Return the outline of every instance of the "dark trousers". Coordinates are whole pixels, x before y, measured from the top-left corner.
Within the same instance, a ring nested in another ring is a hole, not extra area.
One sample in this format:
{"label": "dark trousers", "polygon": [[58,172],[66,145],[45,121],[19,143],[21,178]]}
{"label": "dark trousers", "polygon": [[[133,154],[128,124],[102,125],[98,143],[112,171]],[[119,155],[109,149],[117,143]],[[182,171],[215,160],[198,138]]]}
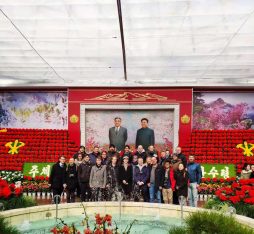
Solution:
{"label": "dark trousers", "polygon": [[91,191],[91,201],[103,201],[107,200],[105,198],[105,189],[101,188],[92,188]]}
{"label": "dark trousers", "polygon": [[124,193],[124,200],[129,200],[131,195],[132,189],[132,185],[127,184],[129,185],[122,184],[122,188]]}
{"label": "dark trousers", "polygon": [[[58,203],[59,204],[61,200],[61,196],[63,191],[63,188],[54,188],[52,189],[53,195],[54,202],[55,204]],[[60,198],[58,197],[54,197],[54,196],[58,195],[60,196]]]}
{"label": "dark trousers", "polygon": [[81,195],[81,201],[89,201],[91,197],[91,190],[89,184],[89,182],[80,182],[79,187],[80,187]]}
{"label": "dark trousers", "polygon": [[133,190],[134,197],[134,201],[141,201],[143,200],[145,202],[149,202],[148,188],[147,185],[144,185],[140,186],[136,184],[135,186],[134,184],[134,192]]}
{"label": "dark trousers", "polygon": [[76,190],[77,196],[78,197],[82,196],[81,195],[81,188],[79,183],[78,182]]}
{"label": "dark trousers", "polygon": [[173,204],[178,205],[179,205],[179,203],[178,196],[176,191],[173,191]]}
{"label": "dark trousers", "polygon": [[66,194],[67,192],[67,203],[74,203],[75,201],[75,189],[71,190],[67,189]]}

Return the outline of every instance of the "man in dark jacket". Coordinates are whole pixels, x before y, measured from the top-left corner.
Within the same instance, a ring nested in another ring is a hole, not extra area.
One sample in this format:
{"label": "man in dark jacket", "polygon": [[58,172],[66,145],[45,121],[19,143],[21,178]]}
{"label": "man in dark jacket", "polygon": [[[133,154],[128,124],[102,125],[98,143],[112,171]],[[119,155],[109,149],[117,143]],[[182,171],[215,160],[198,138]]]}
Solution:
{"label": "man in dark jacket", "polygon": [[150,179],[148,185],[149,188],[150,202],[154,202],[156,196],[157,203],[161,203],[161,193],[164,181],[164,175],[162,166],[158,164],[158,159],[157,157],[153,157],[152,160],[152,164],[150,168]]}
{"label": "man in dark jacket", "polygon": [[74,158],[70,158],[69,161],[69,165],[68,163],[66,173],[67,175],[66,180],[67,188],[66,186],[67,196],[67,203],[74,203],[75,201],[75,192],[77,188],[78,183],[77,172],[77,167],[75,163],[74,162]]}
{"label": "man in dark jacket", "polygon": [[81,200],[84,201],[89,201],[90,197],[91,197],[91,193],[89,184],[90,174],[92,166],[92,165],[89,160],[89,156],[87,154],[84,158],[83,163],[80,164],[78,168],[78,178],[81,191]]}
{"label": "man in dark jacket", "polygon": [[116,155],[119,159],[119,154],[116,150],[116,148],[114,144],[110,144],[109,149],[109,151],[107,153],[107,157],[109,161],[110,161],[113,156]]}
{"label": "man in dark jacket", "polygon": [[99,147],[98,146],[94,146],[93,152],[89,154],[90,161],[92,165],[95,165],[96,164],[96,160],[99,155],[100,157]]}
{"label": "man in dark jacket", "polygon": [[138,165],[135,166],[134,171],[134,197],[135,201],[139,201],[140,199],[140,195],[142,195],[144,201],[147,202],[149,201],[148,193],[147,182],[149,178],[149,170],[147,166],[145,165],[144,164],[143,159],[144,158],[140,157],[138,159]]}
{"label": "man in dark jacket", "polygon": [[177,147],[176,149],[176,153],[178,156],[178,160],[179,158],[182,162],[185,168],[187,167],[187,161],[186,157],[182,152],[181,147]]}
{"label": "man in dark jacket", "polygon": [[195,162],[195,157],[192,155],[190,155],[189,158],[189,162],[187,166],[187,170],[189,175],[189,179],[190,183],[188,189],[188,195],[189,205],[195,207],[197,207],[198,193],[198,188],[201,181],[202,176],[202,172],[200,164],[196,163]]}
{"label": "man in dark jacket", "polygon": [[166,152],[165,151],[161,151],[160,160],[159,164],[162,166],[164,165],[165,161],[168,161],[168,159],[166,155]]}
{"label": "man in dark jacket", "polygon": [[146,151],[147,151],[149,146],[152,145],[154,145],[155,141],[154,130],[149,128],[148,125],[148,119],[146,118],[142,118],[141,121],[141,128],[137,131],[136,138],[136,148],[140,145],[142,145],[145,150]]}
{"label": "man in dark jacket", "polygon": [[150,145],[148,148],[147,152],[146,152],[148,156],[155,157],[159,156],[158,155],[158,152],[153,145]]}
{"label": "man in dark jacket", "polygon": [[[66,187],[66,169],[65,158],[64,156],[60,156],[59,158],[59,162],[55,163],[52,167],[51,172],[49,179],[49,185],[51,188],[53,193],[53,197],[56,195],[62,196],[61,195],[63,191]],[[54,202],[56,203],[60,203],[60,199],[58,198],[54,198]]]}

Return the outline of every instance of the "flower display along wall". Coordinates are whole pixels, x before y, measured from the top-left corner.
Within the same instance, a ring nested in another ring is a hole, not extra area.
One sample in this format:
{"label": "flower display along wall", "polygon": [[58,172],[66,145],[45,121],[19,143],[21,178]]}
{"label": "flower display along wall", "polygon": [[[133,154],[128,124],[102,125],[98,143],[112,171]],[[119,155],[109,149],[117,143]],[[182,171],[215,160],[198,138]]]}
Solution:
{"label": "flower display along wall", "polygon": [[215,129],[219,130],[228,129],[254,129],[254,93],[226,92],[195,92],[193,98],[193,129]]}
{"label": "flower display along wall", "polygon": [[149,122],[149,127],[155,130],[155,141],[158,149],[168,147],[172,147],[173,142],[174,126],[173,122],[174,120],[174,112],[170,110],[87,110],[86,113],[86,145],[90,148],[94,145],[99,145],[102,147],[108,147],[109,141],[108,134],[109,136],[109,128],[114,126],[114,119],[117,115],[122,118],[122,126],[127,128],[128,134],[128,139],[126,143],[134,146],[136,137],[136,133],[139,128],[141,128],[140,121],[144,117],[148,118]]}
{"label": "flower display along wall", "polygon": [[29,128],[52,129],[67,129],[67,117],[68,113],[67,94],[66,92],[5,92],[0,94],[0,128]]}

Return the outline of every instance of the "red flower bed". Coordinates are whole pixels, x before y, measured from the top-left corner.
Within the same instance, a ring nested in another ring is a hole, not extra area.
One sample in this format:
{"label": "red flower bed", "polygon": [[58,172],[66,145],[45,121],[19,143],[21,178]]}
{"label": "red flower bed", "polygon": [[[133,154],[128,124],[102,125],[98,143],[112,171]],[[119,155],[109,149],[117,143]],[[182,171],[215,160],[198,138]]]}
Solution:
{"label": "red flower bed", "polygon": [[237,145],[243,143],[243,140],[245,140],[249,143],[254,143],[254,130],[193,130],[189,141],[186,145],[182,146],[182,150],[184,154],[189,155],[195,155],[196,161],[200,163],[207,163],[214,164],[218,163],[227,164],[235,164],[238,173],[240,173],[244,163],[254,164],[254,157],[248,157],[243,154],[243,150],[240,148],[236,148]]}
{"label": "red flower bed", "polygon": [[253,205],[254,203],[254,179],[249,179],[247,180],[240,180],[237,182],[232,183],[232,185],[226,186],[219,189],[215,192],[215,195],[222,201],[229,201],[233,203],[234,204],[241,202]]}
{"label": "red flower bed", "polygon": [[[21,171],[24,162],[56,162],[59,156],[60,155],[64,155],[68,158],[78,151],[78,146],[73,142],[69,138],[67,130],[26,129],[14,129],[8,128],[6,132],[1,132],[0,137],[0,170]],[[5,146],[6,143],[11,142],[15,142],[17,140],[26,144],[18,149],[18,153],[12,154],[8,153],[10,148]]]}
{"label": "red flower bed", "polygon": [[202,178],[201,182],[198,188],[199,195],[200,194],[215,194],[216,191],[221,188],[229,185],[233,185],[235,183],[236,179],[237,178],[234,177],[225,179],[221,178],[219,179],[215,178],[211,179],[212,178]]}
{"label": "red flower bed", "polygon": [[0,199],[7,199],[11,197],[12,196],[20,196],[22,193],[22,188],[20,187],[15,187],[15,185],[13,184],[8,184],[7,181],[4,180],[0,178]]}

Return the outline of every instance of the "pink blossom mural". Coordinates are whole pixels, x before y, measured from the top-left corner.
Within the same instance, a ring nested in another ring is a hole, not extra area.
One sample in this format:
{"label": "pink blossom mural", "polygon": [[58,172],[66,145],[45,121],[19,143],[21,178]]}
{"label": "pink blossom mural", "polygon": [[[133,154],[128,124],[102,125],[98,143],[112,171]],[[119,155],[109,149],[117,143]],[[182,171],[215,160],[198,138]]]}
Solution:
{"label": "pink blossom mural", "polygon": [[227,92],[223,93],[219,92],[195,92],[193,99],[193,128],[196,129],[254,129],[254,93],[239,93]]}
{"label": "pink blossom mural", "polygon": [[155,130],[155,145],[158,150],[168,148],[172,148],[174,139],[174,126],[173,122],[174,118],[174,112],[170,110],[86,110],[86,146],[90,151],[93,145],[99,144],[100,147],[107,149],[109,142],[108,134],[109,128],[114,126],[114,119],[117,115],[122,118],[122,126],[127,128],[128,132],[128,139],[126,143],[130,145],[133,150],[134,148],[137,130],[141,127],[140,122],[141,118],[145,117],[149,119],[149,127]]}

